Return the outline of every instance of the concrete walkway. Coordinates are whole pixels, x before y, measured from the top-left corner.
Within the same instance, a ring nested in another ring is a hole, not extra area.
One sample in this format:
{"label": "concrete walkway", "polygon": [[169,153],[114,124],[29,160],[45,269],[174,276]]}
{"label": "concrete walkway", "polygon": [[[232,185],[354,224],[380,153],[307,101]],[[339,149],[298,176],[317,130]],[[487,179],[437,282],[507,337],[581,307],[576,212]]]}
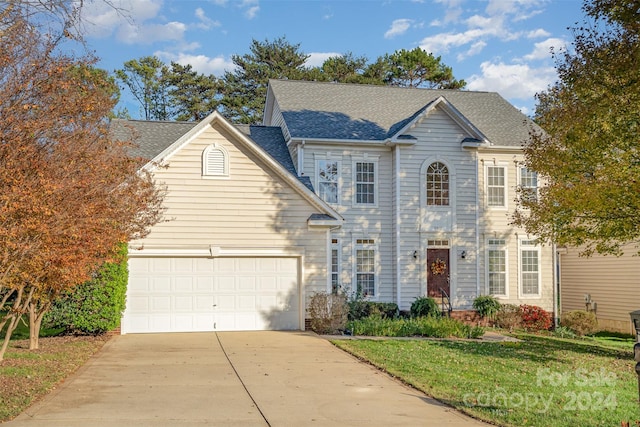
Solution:
{"label": "concrete walkway", "polygon": [[301,332],[228,332],[222,333],[158,334],[116,336],[105,345],[101,352],[56,390],[6,425],[14,427],[53,426],[202,426],[206,425],[241,426],[330,426],[383,425],[462,426],[483,425],[431,399],[337,349],[321,337]]}

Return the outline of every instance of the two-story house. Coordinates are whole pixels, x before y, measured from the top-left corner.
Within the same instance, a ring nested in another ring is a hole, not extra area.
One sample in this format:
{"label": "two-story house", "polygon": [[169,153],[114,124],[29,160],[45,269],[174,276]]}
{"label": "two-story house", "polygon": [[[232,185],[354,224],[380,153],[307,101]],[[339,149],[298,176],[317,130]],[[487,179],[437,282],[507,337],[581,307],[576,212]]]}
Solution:
{"label": "two-story house", "polygon": [[327,290],[338,288],[360,292],[374,300],[397,302],[401,309],[408,309],[416,296],[450,294],[454,310],[469,309],[475,297],[485,294],[495,295],[506,303],[539,305],[549,311],[554,309],[553,251],[551,247],[538,245],[535,238],[509,224],[518,196],[515,189],[521,186],[530,197],[537,197],[537,175],[523,166],[522,146],[528,139],[533,123],[496,93],[275,80],[270,82],[264,116],[264,125],[281,127],[298,174],[310,178],[316,193],[345,219],[343,226],[331,232],[328,250],[331,254]]}
{"label": "two-story house", "polygon": [[493,294],[506,303],[538,305],[549,311],[554,311],[553,251],[510,224],[520,186],[528,197],[537,197],[537,176],[522,166],[522,146],[534,124],[496,93],[398,88],[392,87],[274,80],[269,83],[263,126],[234,126],[216,112],[198,123],[114,121],[114,134],[123,139],[136,139],[149,162],[144,166],[166,190],[166,221],[156,224],[145,239],[130,243],[130,277],[122,332],[149,332],[304,328],[308,300],[315,292],[358,292],[375,301],[396,302],[402,310],[408,310],[417,296],[449,294],[454,312],[469,310],[476,295]]}

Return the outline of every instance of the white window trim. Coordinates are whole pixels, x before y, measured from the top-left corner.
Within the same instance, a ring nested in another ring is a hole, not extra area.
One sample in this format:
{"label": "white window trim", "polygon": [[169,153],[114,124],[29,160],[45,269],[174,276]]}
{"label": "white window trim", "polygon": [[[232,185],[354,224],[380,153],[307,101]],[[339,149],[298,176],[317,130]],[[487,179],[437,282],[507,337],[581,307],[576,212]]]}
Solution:
{"label": "white window trim", "polygon": [[[455,221],[456,203],[456,171],[453,164],[439,156],[431,157],[424,160],[421,166],[420,173],[419,194],[420,206],[423,212],[422,217],[428,211],[451,211],[454,216],[451,220]],[[447,167],[449,175],[449,205],[427,205],[426,186],[426,177],[428,167],[435,162],[443,163]]]}
{"label": "white window trim", "polygon": [[490,288],[489,277],[490,272],[489,267],[489,250],[503,250],[505,254],[505,294],[491,294],[495,297],[499,299],[509,299],[509,257],[508,242],[504,239],[506,244],[502,245],[490,245],[488,241],[494,239],[490,238],[487,238],[487,242],[485,246],[485,260],[486,258],[485,267],[485,283],[487,294],[490,294]]}
{"label": "white window trim", "polygon": [[[524,245],[522,241],[527,241],[536,240],[533,238],[518,238],[518,294],[520,299],[540,299],[542,290],[542,262],[541,253],[542,253],[540,245]],[[537,251],[538,263],[538,293],[534,294],[525,294],[523,291],[523,280],[522,255],[522,251],[525,250],[533,250]]]}
{"label": "white window trim", "polygon": [[324,201],[328,204],[334,206],[338,206],[341,204],[342,186],[342,161],[337,158],[333,157],[329,153],[326,155],[315,155],[315,171],[314,175],[315,180],[314,184],[318,197],[322,198],[320,194],[320,178],[319,173],[320,169],[319,165],[320,161],[337,162],[337,199],[335,203]]}
{"label": "white window trim", "polygon": [[[226,179],[230,178],[230,174],[229,155],[228,151],[221,145],[217,143],[215,143],[208,146],[203,150],[201,162],[202,164],[202,177],[206,179]],[[224,164],[223,166],[224,172],[221,174],[212,174],[208,173],[208,153],[213,150],[217,150],[221,152],[223,156],[223,160]]]}
{"label": "white window trim", "polygon": [[[353,191],[352,206],[355,207],[374,208],[378,207],[379,193],[379,156],[364,155],[362,156],[352,156],[352,175]],[[374,163],[374,203],[357,203],[357,163]]]}
{"label": "white window trim", "polygon": [[[353,279],[352,290],[357,293],[358,289],[358,284],[357,277],[358,273],[357,258],[357,250],[374,250],[374,294],[366,296],[367,300],[378,301],[380,292],[379,287],[380,263],[379,239],[374,237],[364,236],[359,236],[357,237],[353,237]],[[374,244],[366,244],[358,243],[358,240],[373,240]]]}
{"label": "white window trim", "polygon": [[[508,173],[509,173],[508,163],[499,162],[497,163],[493,163],[485,164],[484,171],[484,184],[485,192],[484,203],[487,209],[496,210],[508,210],[508,200],[509,177]],[[503,168],[504,172],[504,204],[500,206],[494,205],[489,205],[489,184],[488,169],[491,168]]]}
{"label": "white window trim", "polygon": [[[539,190],[539,177],[537,173],[538,172],[532,171],[524,165],[520,165],[518,168],[517,175],[517,182],[518,188],[523,188],[522,185],[522,171],[525,170],[536,173],[537,179],[537,184],[535,188],[536,198],[536,200],[539,200],[539,195],[540,197]],[[529,188],[531,187],[526,187]]]}

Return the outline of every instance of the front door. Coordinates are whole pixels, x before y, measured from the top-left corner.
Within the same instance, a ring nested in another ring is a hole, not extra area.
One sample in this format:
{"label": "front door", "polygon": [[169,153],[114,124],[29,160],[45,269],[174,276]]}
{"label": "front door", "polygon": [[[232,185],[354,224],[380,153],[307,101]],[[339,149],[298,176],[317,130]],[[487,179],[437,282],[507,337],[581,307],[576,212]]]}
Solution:
{"label": "front door", "polygon": [[440,289],[444,290],[450,296],[449,276],[450,278],[449,252],[449,248],[438,248],[436,249],[427,249],[427,295],[430,297],[434,297],[438,298],[442,296]]}

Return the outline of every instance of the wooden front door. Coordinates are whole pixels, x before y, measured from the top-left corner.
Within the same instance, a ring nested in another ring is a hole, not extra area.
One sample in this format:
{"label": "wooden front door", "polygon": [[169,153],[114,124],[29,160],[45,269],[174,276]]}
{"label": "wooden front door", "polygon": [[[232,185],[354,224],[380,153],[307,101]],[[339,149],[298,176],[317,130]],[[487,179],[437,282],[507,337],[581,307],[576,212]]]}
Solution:
{"label": "wooden front door", "polygon": [[438,248],[436,249],[427,249],[427,295],[430,297],[436,297],[438,298],[442,296],[440,289],[443,289],[450,296],[449,276],[450,278],[449,249],[447,248]]}

